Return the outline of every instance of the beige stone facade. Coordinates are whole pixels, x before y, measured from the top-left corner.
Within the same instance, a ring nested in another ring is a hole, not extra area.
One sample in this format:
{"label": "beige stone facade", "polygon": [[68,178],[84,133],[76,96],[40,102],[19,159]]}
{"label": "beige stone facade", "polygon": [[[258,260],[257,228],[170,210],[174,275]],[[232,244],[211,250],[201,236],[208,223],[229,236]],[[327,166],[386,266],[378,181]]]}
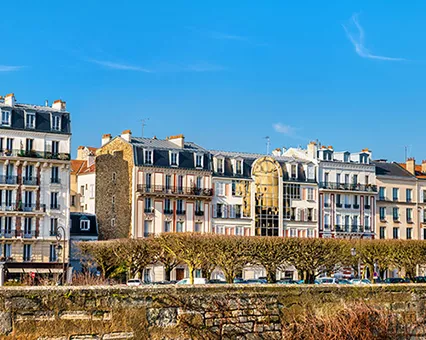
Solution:
{"label": "beige stone facade", "polygon": [[131,224],[133,173],[134,162],[133,157],[133,147],[122,138],[118,137],[104,145],[97,151],[96,162],[96,195],[99,199],[96,202],[96,211],[99,227],[100,239],[107,239],[128,237],[131,232]]}

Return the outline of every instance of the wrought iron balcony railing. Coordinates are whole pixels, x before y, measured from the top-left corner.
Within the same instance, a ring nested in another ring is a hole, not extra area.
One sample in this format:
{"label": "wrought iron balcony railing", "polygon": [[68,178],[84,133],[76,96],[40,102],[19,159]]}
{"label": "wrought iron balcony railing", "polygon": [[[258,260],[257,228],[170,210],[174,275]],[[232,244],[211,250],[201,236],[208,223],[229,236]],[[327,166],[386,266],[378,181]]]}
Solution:
{"label": "wrought iron balcony railing", "polygon": [[356,191],[377,192],[377,187],[376,185],[366,184],[348,184],[344,183],[328,182],[320,182],[319,184],[319,188],[322,189],[341,190]]}
{"label": "wrought iron balcony railing", "polygon": [[162,194],[177,195],[194,196],[209,197],[213,195],[213,189],[206,188],[188,187],[171,186],[159,185],[138,185],[138,191],[147,194],[149,193],[154,194]]}
{"label": "wrought iron balcony railing", "polygon": [[0,175],[0,184],[8,184],[12,185],[17,184],[17,176],[2,175],[1,177]]}

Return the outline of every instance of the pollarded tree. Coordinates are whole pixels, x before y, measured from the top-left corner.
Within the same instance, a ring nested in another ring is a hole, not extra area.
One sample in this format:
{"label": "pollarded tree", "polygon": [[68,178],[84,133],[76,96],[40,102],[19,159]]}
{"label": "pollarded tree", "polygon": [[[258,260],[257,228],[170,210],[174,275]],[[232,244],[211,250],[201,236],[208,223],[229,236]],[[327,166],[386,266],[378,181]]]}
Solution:
{"label": "pollarded tree", "polygon": [[194,284],[194,273],[195,269],[201,269],[206,257],[210,255],[206,251],[206,240],[205,236],[198,233],[164,233],[157,237],[160,246],[171,255],[178,259],[182,263],[188,266],[190,283]]}
{"label": "pollarded tree", "polygon": [[228,283],[233,283],[238,273],[241,273],[245,265],[249,263],[252,259],[250,253],[251,249],[250,248],[251,244],[247,237],[241,236],[210,235],[208,238],[209,247],[212,251],[211,255],[214,260],[214,262],[223,272]]}
{"label": "pollarded tree", "polygon": [[116,250],[118,246],[118,242],[115,239],[110,241],[103,241],[81,242],[77,244],[80,250],[82,256],[85,260],[90,262],[100,270],[102,278],[104,279],[108,277],[111,277],[121,272],[122,264],[122,259],[116,256]]}
{"label": "pollarded tree", "polygon": [[371,275],[374,271],[374,266],[376,263],[382,275],[389,267],[394,261],[394,252],[391,245],[392,241],[386,240],[360,240],[356,241],[352,241],[352,247],[356,249],[356,257],[360,259],[361,263],[362,263],[369,268],[370,279]]}
{"label": "pollarded tree", "polygon": [[158,239],[156,238],[152,238],[148,240],[151,244],[153,251],[153,258],[154,262],[162,264],[164,268],[165,274],[165,280],[170,282],[171,278],[171,273],[173,269],[177,267],[180,263],[179,259],[178,259],[172,254],[162,247]]}
{"label": "pollarded tree", "polygon": [[122,239],[116,241],[118,246],[114,248],[115,256],[122,259],[124,264],[128,271],[130,278],[135,277],[138,273],[141,277],[144,269],[150,264],[154,264],[154,250],[152,246],[152,243],[145,239]]}
{"label": "pollarded tree", "polygon": [[276,283],[276,272],[288,263],[290,256],[288,245],[288,239],[270,236],[257,236],[255,237],[251,237],[247,239],[247,246],[250,251],[247,256],[251,264],[258,264],[264,267],[267,275],[267,279],[268,283]]}
{"label": "pollarded tree", "polygon": [[391,240],[391,246],[393,257],[394,265],[400,268],[404,268],[407,277],[414,281],[416,275],[417,267],[426,264],[426,245],[424,241],[410,240]]}

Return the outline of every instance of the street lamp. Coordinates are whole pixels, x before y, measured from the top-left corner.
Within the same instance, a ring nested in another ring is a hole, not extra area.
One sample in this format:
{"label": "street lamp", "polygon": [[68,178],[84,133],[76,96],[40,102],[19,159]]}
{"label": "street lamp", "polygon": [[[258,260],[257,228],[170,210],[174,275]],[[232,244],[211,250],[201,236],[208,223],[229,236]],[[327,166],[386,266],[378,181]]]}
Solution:
{"label": "street lamp", "polygon": [[[358,279],[361,279],[360,275],[361,269],[361,262],[359,257],[358,260],[358,276],[357,274]],[[351,255],[355,257],[357,255],[356,248],[351,248]]]}
{"label": "street lamp", "polygon": [[[58,251],[58,257],[61,250],[62,250],[63,259],[62,264],[63,264],[62,273],[61,284],[64,285],[65,281],[65,262],[66,242],[66,236],[65,229],[61,226],[57,226],[56,229],[56,238],[57,240],[56,247]],[[63,242],[63,246],[59,243],[62,241]]]}

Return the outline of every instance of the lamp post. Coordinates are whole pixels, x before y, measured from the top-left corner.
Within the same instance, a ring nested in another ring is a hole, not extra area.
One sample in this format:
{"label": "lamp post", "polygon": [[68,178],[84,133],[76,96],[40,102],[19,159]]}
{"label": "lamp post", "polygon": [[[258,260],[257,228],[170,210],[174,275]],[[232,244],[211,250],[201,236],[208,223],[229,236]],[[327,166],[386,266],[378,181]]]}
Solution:
{"label": "lamp post", "polygon": [[[360,275],[361,265],[360,258],[358,258],[358,276],[357,274],[358,279],[361,279]],[[351,248],[351,255],[355,257],[357,255],[356,248]]]}
{"label": "lamp post", "polygon": [[[59,256],[59,252],[62,248],[63,261],[62,262],[63,267],[62,268],[62,273],[61,284],[64,285],[65,281],[65,262],[66,242],[66,236],[65,229],[61,226],[57,226],[56,229],[56,233],[57,245],[56,245],[58,252]],[[63,246],[59,243],[62,241],[63,242]]]}

